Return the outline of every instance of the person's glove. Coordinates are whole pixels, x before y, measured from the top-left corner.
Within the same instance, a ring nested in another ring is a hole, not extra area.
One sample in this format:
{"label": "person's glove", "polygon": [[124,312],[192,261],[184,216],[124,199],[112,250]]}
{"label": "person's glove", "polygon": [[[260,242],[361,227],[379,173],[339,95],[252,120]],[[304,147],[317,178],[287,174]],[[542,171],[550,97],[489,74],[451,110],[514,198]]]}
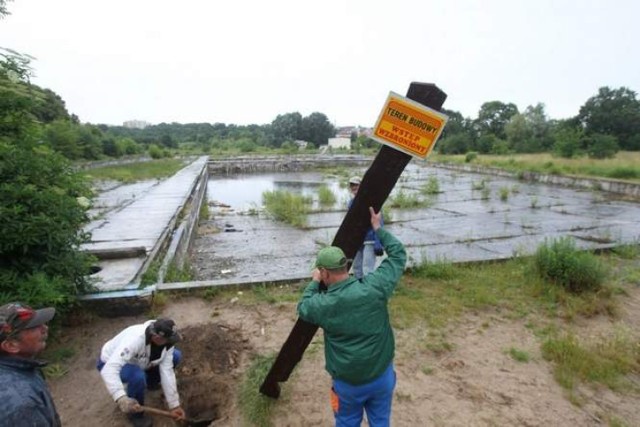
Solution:
{"label": "person's glove", "polygon": [[182,420],[186,419],[186,415],[183,409],[179,406],[177,407],[170,410],[170,411],[174,418],[174,419],[178,420]]}
{"label": "person's glove", "polygon": [[116,400],[116,402],[120,410],[124,413],[131,413],[140,412],[141,410],[140,406],[136,399],[131,398],[127,396],[123,396]]}

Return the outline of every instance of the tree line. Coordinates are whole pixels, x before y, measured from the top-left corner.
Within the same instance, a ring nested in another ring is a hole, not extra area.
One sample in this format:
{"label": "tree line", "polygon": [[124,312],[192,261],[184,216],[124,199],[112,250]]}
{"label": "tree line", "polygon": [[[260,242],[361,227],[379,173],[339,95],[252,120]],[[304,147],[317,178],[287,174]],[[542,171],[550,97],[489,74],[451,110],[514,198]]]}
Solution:
{"label": "tree line", "polygon": [[556,120],[548,118],[543,103],[528,107],[521,113],[515,104],[493,101],[482,104],[476,119],[466,118],[456,111],[444,110],[449,116],[449,120],[444,130],[443,135],[436,148],[442,154],[463,154],[469,152],[497,154],[551,152],[558,156],[569,158],[584,155],[596,158],[613,157],[619,150],[640,151],[640,103],[635,92],[625,87],[614,89],[605,86],[601,88],[581,106],[577,115],[568,119]]}

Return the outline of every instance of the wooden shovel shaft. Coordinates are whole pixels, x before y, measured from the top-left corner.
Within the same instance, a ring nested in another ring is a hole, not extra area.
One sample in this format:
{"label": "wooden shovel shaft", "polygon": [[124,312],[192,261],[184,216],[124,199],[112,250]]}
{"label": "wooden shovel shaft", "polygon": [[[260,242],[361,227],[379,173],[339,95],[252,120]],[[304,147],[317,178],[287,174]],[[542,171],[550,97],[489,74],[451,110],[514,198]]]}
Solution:
{"label": "wooden shovel shaft", "polygon": [[140,405],[141,408],[146,412],[152,414],[168,417],[173,419],[176,420],[176,417],[169,411],[167,411],[151,407]]}

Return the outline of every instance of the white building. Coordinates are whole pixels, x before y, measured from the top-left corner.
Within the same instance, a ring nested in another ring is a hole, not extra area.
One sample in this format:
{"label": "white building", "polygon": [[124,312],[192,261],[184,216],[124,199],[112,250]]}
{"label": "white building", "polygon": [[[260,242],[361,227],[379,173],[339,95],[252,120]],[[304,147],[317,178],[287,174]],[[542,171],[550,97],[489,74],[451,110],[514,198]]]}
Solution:
{"label": "white building", "polygon": [[329,148],[334,149],[339,149],[341,148],[346,149],[350,149],[351,147],[351,142],[350,138],[342,137],[338,137],[334,138],[329,138],[328,140],[328,144]]}
{"label": "white building", "polygon": [[128,128],[143,129],[151,124],[147,122],[140,120],[128,120],[130,121],[125,121],[122,126]]}

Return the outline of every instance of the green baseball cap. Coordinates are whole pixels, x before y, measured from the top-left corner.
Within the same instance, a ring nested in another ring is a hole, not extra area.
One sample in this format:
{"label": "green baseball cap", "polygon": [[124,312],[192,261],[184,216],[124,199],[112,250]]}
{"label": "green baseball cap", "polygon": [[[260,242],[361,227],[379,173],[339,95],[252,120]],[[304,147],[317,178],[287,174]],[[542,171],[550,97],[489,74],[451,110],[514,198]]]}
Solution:
{"label": "green baseball cap", "polygon": [[315,268],[323,268],[331,270],[340,268],[346,266],[349,262],[341,248],[334,246],[330,246],[322,249],[318,252],[317,258],[315,264]]}

